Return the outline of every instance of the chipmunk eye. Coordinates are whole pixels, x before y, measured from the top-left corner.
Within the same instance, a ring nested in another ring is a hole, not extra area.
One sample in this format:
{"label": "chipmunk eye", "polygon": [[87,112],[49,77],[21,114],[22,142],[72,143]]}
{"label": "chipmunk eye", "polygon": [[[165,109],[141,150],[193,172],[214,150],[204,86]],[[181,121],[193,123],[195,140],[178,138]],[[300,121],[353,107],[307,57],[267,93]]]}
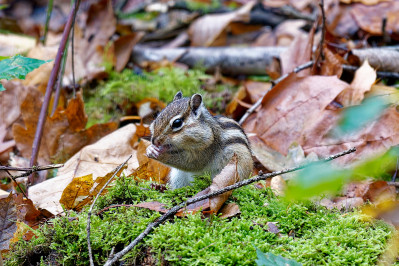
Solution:
{"label": "chipmunk eye", "polygon": [[182,126],[183,122],[183,120],[179,118],[177,119],[175,119],[172,123],[172,128],[175,129],[180,128]]}

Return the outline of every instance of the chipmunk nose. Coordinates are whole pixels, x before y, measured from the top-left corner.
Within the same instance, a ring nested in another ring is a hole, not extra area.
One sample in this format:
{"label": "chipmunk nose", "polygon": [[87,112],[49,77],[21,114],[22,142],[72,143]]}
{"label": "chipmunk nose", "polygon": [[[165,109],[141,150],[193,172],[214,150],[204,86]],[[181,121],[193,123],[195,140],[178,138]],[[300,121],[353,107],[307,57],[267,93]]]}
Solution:
{"label": "chipmunk nose", "polygon": [[153,139],[152,137],[152,144],[156,146],[160,146],[161,144],[161,143],[158,137],[154,137]]}

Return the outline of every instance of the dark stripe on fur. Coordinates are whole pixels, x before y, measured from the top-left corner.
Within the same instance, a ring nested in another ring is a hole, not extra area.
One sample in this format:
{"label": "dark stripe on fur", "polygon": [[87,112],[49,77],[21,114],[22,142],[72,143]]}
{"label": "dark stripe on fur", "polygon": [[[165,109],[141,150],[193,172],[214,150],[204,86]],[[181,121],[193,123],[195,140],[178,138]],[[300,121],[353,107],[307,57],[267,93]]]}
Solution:
{"label": "dark stripe on fur", "polygon": [[241,144],[245,145],[248,149],[250,149],[247,141],[246,140],[246,139],[238,137],[233,137],[226,140],[226,146],[233,144]]}

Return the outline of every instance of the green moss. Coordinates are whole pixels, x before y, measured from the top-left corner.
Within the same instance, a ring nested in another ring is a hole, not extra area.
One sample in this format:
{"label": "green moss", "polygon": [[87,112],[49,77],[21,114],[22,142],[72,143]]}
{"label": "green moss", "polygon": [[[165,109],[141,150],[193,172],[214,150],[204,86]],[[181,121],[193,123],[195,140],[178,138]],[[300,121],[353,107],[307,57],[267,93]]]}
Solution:
{"label": "green moss", "polygon": [[[361,265],[375,264],[383,251],[391,232],[389,227],[382,222],[364,222],[358,212],[342,213],[337,210],[331,211],[310,202],[287,203],[275,197],[269,189],[259,190],[250,185],[235,191],[228,201],[238,203],[242,216],[229,219],[222,219],[216,216],[204,219],[200,214],[192,215],[185,218],[173,218],[156,229],[134,250],[126,255],[124,259],[127,265],[135,263],[141,264],[149,260],[156,264],[167,262],[173,265],[255,265],[256,247],[263,252],[268,252],[298,261],[306,265],[346,265],[350,264]],[[87,210],[79,214],[70,211],[67,216],[53,219],[51,225],[44,226],[37,230],[38,238],[27,242],[22,240],[12,245],[12,251],[7,256],[7,265],[20,265],[30,260],[47,262],[52,258],[65,265],[88,265],[86,233]],[[116,247],[116,252],[120,250],[142,232],[148,223],[160,216],[157,212],[131,207],[117,207],[92,216],[91,240],[96,264],[104,263],[112,248]],[[172,206],[194,195],[209,184],[209,177],[201,180],[193,187],[187,187],[172,191],[168,190],[163,193],[152,188],[150,182],[138,183],[130,178],[119,179],[106,195],[100,199],[96,212],[112,204],[133,204],[145,201],[158,201]],[[279,235],[267,231],[267,222],[276,222],[280,231]]]}
{"label": "green moss", "polygon": [[126,69],[120,73],[111,71],[108,80],[101,82],[94,90],[86,90],[85,101],[85,108],[89,118],[88,127],[96,123],[103,122],[107,122],[113,118],[117,118],[123,115],[136,103],[143,99],[151,97],[156,98],[166,103],[170,102],[180,89],[186,97],[196,93],[201,93],[204,97],[204,101],[207,107],[210,107],[212,111],[219,112],[223,110],[222,102],[231,98],[224,99],[222,92],[231,90],[232,88],[226,85],[219,85],[213,86],[212,91],[202,89],[206,84],[205,80],[212,76],[207,75],[201,70],[197,69],[191,70],[185,70],[178,68],[162,68],[152,72],[145,72],[138,74],[131,70]]}

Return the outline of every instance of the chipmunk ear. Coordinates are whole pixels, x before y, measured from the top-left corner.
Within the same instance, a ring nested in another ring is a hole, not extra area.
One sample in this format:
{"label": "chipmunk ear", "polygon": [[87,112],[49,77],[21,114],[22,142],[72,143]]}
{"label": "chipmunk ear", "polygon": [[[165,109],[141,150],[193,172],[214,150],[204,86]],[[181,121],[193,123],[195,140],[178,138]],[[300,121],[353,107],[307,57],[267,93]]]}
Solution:
{"label": "chipmunk ear", "polygon": [[199,94],[195,94],[191,97],[190,102],[190,106],[195,115],[197,115],[197,112],[202,102],[202,96]]}
{"label": "chipmunk ear", "polygon": [[183,98],[183,95],[181,91],[179,91],[179,93],[178,91],[174,97],[173,101],[175,101]]}

